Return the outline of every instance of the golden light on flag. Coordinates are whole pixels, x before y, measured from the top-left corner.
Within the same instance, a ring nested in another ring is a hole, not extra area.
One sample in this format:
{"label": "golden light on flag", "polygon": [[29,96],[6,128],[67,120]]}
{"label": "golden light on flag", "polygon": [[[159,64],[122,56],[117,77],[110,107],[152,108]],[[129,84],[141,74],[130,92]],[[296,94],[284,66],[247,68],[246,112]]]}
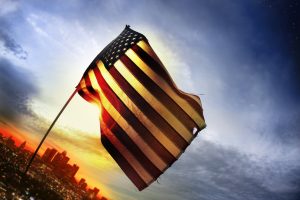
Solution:
{"label": "golden light on flag", "polygon": [[98,104],[101,108],[100,126],[101,132],[101,141],[104,147],[118,164],[123,171],[139,190],[143,190],[154,181],[169,167],[176,161],[195,137],[199,131],[206,127],[205,123],[200,100],[198,96],[186,93],[178,89],[164,66],[154,52],[145,36],[133,30],[126,26],[122,33],[98,54],[89,66],[77,87],[78,93],[88,102]]}

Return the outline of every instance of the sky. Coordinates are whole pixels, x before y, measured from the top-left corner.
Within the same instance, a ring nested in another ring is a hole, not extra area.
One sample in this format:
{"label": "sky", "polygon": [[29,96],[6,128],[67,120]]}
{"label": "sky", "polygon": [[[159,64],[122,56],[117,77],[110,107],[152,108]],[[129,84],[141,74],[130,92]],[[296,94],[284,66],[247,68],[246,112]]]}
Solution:
{"label": "sky", "polygon": [[152,200],[156,199],[177,200],[181,199],[196,200],[224,200],[255,199],[296,200],[300,193],[300,29],[299,2],[290,0],[284,1],[255,0],[251,1],[227,0],[171,1],[167,0],[143,1],[95,1],[72,0],[60,1],[18,1],[0,0],[0,131],[12,133],[20,141],[26,140],[30,148],[34,149],[64,103],[74,90],[86,68],[98,53],[123,30],[126,24],[147,37],[151,45],[170,73],[178,87],[184,91],[200,95],[202,101],[207,127],[192,143],[178,161],[155,182],[142,192],[137,190],[101,145],[100,139],[99,110],[76,95],[61,117],[40,151],[41,154],[48,146],[66,151],[71,158],[70,162],[76,163],[81,167],[76,178],[85,177],[89,185],[100,188],[100,193],[114,200]]}

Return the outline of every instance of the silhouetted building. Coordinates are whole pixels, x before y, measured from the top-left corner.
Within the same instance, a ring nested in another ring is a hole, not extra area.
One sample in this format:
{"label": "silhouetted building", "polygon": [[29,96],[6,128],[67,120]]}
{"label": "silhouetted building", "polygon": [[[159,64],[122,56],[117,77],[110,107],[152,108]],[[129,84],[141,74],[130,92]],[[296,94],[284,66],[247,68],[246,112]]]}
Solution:
{"label": "silhouetted building", "polygon": [[11,136],[8,138],[6,138],[6,143],[7,147],[11,148],[9,149],[14,149],[15,147],[15,143]]}
{"label": "silhouetted building", "polygon": [[42,157],[42,160],[47,163],[50,164],[53,158],[57,152],[57,151],[58,150],[54,149],[47,148],[45,152]]}
{"label": "silhouetted building", "polygon": [[69,159],[66,155],[66,151],[61,152],[63,153],[57,153],[54,157],[51,163],[52,163],[53,166],[57,169],[62,168],[60,169],[64,168],[69,160]]}
{"label": "silhouetted building", "polygon": [[65,169],[65,176],[68,178],[73,178],[79,169],[79,167],[75,164],[72,165],[68,164],[67,165]]}
{"label": "silhouetted building", "polygon": [[42,160],[45,161],[46,161],[46,160],[49,156],[51,149],[49,148],[48,147],[42,156]]}
{"label": "silhouetted building", "polygon": [[[0,177],[0,199],[67,199],[104,200],[108,200],[104,197],[100,198],[97,197],[100,191],[97,187],[92,189],[86,190],[87,186],[86,180],[82,178],[78,183],[74,177],[79,169],[79,166],[75,164],[68,164],[69,158],[66,151],[58,154],[56,149],[47,148],[42,157],[37,156],[30,169],[29,173],[30,175],[23,173],[32,154],[32,152],[25,149],[26,143],[25,141],[17,147],[12,137],[2,137],[0,132],[0,170],[2,174]],[[21,184],[20,180],[24,181],[24,184]]]}
{"label": "silhouetted building", "polygon": [[63,153],[57,153],[54,157],[51,163],[51,164],[53,167],[53,172],[58,176],[63,177],[61,178],[72,180],[79,169],[79,167],[75,164],[71,165],[67,162],[71,159],[65,155],[68,153],[65,151],[61,152]]}
{"label": "silhouetted building", "polygon": [[69,157],[65,156],[64,156],[61,161],[60,166],[61,167],[63,168],[67,166],[67,164],[70,159]]}
{"label": "silhouetted building", "polygon": [[83,178],[82,177],[78,183],[78,185],[80,185],[86,182],[87,181]]}
{"label": "silhouetted building", "polygon": [[18,151],[23,151],[26,145],[26,141],[25,141],[21,144],[20,144],[19,148],[18,146]]}
{"label": "silhouetted building", "polygon": [[57,150],[55,149],[51,149],[51,151],[50,151],[48,159],[45,161],[50,164],[52,160],[57,152]]}
{"label": "silhouetted building", "polygon": [[78,187],[83,190],[85,190],[87,186],[86,180],[83,178],[81,178],[78,184]]}
{"label": "silhouetted building", "polygon": [[94,189],[89,189],[88,192],[88,198],[93,200],[96,199],[97,199],[97,194],[98,194],[100,190],[98,188],[94,187]]}

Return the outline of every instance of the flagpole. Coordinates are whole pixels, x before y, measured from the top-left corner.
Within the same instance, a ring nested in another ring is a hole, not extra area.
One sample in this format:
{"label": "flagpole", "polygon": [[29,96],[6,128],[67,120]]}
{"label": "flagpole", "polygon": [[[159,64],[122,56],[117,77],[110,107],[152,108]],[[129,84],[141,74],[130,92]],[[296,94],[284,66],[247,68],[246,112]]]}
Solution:
{"label": "flagpole", "polygon": [[37,148],[31,158],[25,169],[24,174],[25,175],[29,169],[32,163],[38,152],[44,141],[50,132],[54,125],[58,119],[69,103],[77,92],[78,91],[77,86],[76,88],[69,98],[60,111],[52,123],[43,137]]}

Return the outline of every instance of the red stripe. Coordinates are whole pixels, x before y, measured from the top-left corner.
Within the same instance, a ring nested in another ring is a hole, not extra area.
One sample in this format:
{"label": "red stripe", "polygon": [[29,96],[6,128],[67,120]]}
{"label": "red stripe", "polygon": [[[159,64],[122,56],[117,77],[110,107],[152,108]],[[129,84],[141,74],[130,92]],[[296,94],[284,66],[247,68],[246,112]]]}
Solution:
{"label": "red stripe", "polygon": [[95,102],[94,101],[88,94],[84,93],[82,89],[79,89],[78,91],[79,95],[85,99],[87,101],[93,103],[91,102]]}
{"label": "red stripe", "polygon": [[153,96],[158,97],[160,102],[164,104],[164,106],[168,108],[179,121],[183,123],[183,124],[188,130],[192,131],[194,127],[198,126],[197,125],[189,115],[172,99],[155,83],[138,67],[134,64],[132,60],[125,55],[121,57],[121,60],[130,71],[138,80],[139,82],[143,84],[143,86],[149,90]]}
{"label": "red stripe", "polygon": [[176,131],[169,123],[158,113],[152,108],[152,106],[147,103],[139,94],[122,76],[115,68],[116,67],[112,67],[109,71],[116,81],[120,87],[126,94],[135,104],[152,122],[158,126],[158,128],[162,130],[168,138],[170,138],[172,142],[180,148],[180,149],[184,149],[188,144]]}
{"label": "red stripe", "polygon": [[101,141],[103,145],[112,157],[118,164],[120,167],[139,190],[141,190],[147,187],[147,185],[140,177],[136,172],[131,166],[128,162],[109,140],[107,135],[104,130],[101,129],[102,134],[101,139]]}
{"label": "red stripe", "polygon": [[138,147],[136,144],[127,134],[114,120],[104,108],[103,107],[102,114],[102,119],[111,130],[121,143],[128,148],[128,149],[135,157],[140,163],[146,171],[148,171],[151,176],[154,177],[158,177],[162,172],[150,161]]}
{"label": "red stripe", "polygon": [[134,129],[143,139],[149,146],[153,147],[153,149],[164,161],[168,163],[173,161],[175,159],[159,141],[150,133],[148,129],[141,124],[141,123],[131,112],[116,95],[111,89],[102,76],[98,68],[95,68],[94,71],[95,74],[98,82],[102,89],[104,94],[110,102],[115,108],[122,116]]}
{"label": "red stripe", "polygon": [[85,82],[87,89],[93,97],[99,100],[100,102],[100,97],[97,91],[96,92],[94,88],[93,88],[89,77],[88,74],[85,76]]}
{"label": "red stripe", "polygon": [[141,48],[137,45],[135,45],[131,48],[149,67],[150,65],[151,69],[161,76],[162,76],[162,78],[166,80],[172,88],[178,95],[187,100],[187,101],[203,118],[204,119],[203,115],[203,111],[200,105],[195,100],[190,97],[179,92],[177,88],[175,87],[173,82],[171,79],[171,78],[164,68],[158,63],[149,55]]}

